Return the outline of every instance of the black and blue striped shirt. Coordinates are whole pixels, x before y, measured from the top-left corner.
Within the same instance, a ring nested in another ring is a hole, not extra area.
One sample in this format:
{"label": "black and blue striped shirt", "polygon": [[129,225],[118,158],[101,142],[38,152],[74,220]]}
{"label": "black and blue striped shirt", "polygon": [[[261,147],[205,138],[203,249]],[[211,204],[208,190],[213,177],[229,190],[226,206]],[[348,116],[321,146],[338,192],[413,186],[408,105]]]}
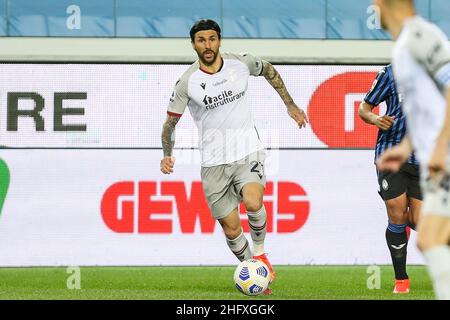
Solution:
{"label": "black and blue striped shirt", "polygon": [[[387,106],[386,115],[395,117],[394,123],[390,129],[385,131],[379,129],[375,150],[375,160],[386,150],[400,143],[406,133],[406,121],[405,114],[402,112],[400,96],[397,92],[392,69],[390,63],[379,72],[373,84],[371,89],[367,94],[364,99],[365,102],[373,106],[376,106],[385,101]],[[418,163],[413,152],[407,162],[411,164],[418,165]]]}

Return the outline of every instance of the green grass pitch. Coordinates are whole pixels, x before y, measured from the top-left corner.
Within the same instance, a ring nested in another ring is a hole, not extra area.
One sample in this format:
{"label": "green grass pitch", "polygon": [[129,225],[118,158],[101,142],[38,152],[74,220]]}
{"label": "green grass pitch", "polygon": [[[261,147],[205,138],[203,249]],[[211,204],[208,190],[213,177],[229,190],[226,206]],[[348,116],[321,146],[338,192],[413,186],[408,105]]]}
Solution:
{"label": "green grass pitch", "polygon": [[67,281],[70,276],[63,267],[45,268],[0,268],[0,299],[130,299],[199,300],[210,299],[214,300],[255,299],[259,300],[270,299],[314,299],[318,300],[335,299],[370,299],[433,299],[432,286],[425,266],[409,266],[408,271],[411,282],[411,292],[407,295],[396,295],[392,294],[393,284],[393,271],[391,266],[381,266],[381,288],[369,290],[367,286],[367,279],[371,276],[367,272],[367,266],[274,266],[278,277],[271,287],[274,293],[270,296],[246,297],[236,290],[233,281],[234,267],[219,266],[215,267],[81,267],[80,272],[81,289],[67,289]]}

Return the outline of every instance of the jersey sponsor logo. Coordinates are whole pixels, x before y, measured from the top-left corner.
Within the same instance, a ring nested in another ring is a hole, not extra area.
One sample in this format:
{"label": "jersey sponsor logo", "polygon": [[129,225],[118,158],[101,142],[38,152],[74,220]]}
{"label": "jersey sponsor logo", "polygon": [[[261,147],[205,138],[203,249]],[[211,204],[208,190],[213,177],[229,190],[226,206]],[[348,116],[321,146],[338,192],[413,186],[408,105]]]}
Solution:
{"label": "jersey sponsor logo", "polygon": [[[190,193],[184,181],[123,181],[112,184],[105,192],[101,201],[101,216],[106,226],[112,231],[118,233],[157,234],[174,234],[174,224],[178,224],[180,234],[192,234],[198,232],[205,234],[213,233],[217,225],[211,214],[203,192],[202,183],[194,180],[189,187]],[[267,233],[291,233],[298,232],[305,224],[309,216],[310,204],[305,191],[302,186],[294,182],[287,181],[267,182],[264,195],[272,199],[264,201],[267,215]],[[250,232],[245,208],[242,203],[239,210],[242,217],[244,232]]]}
{"label": "jersey sponsor logo", "polygon": [[212,97],[207,95],[203,98],[203,103],[204,103],[207,110],[210,110],[226,104],[231,103],[238,99],[242,98],[245,94],[245,90],[235,95],[234,96],[233,91],[229,90],[227,91],[223,91],[219,94],[215,96]]}
{"label": "jersey sponsor logo", "polygon": [[226,79],[224,79],[220,81],[213,84],[213,86],[216,86],[221,85],[227,82],[229,80]]}
{"label": "jersey sponsor logo", "polygon": [[206,83],[201,83],[200,85],[203,90],[205,90],[206,87]]}

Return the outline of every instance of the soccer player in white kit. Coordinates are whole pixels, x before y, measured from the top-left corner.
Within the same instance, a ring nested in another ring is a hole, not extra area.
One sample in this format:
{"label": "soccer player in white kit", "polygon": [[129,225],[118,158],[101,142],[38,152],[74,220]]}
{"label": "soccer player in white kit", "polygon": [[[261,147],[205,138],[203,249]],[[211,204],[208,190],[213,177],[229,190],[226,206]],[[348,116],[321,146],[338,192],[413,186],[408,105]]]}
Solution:
{"label": "soccer player in white kit", "polygon": [[[164,157],[161,161],[161,171],[165,174],[172,174],[174,165],[173,151],[175,127],[187,106],[198,129],[199,137],[199,148],[202,160],[201,173],[203,188],[213,218],[218,220],[224,231],[229,248],[241,262],[252,257],[266,263],[273,281],[275,274],[264,250],[264,243],[266,232],[266,213],[263,203],[263,196],[266,180],[264,172],[264,163],[265,153],[252,117],[247,100],[246,94],[249,76],[264,76],[281,97],[286,107],[287,112],[300,128],[305,127],[308,120],[305,112],[296,105],[287,90],[279,74],[269,62],[248,54],[240,54],[220,53],[221,31],[217,23],[207,18],[196,22],[190,30],[191,43],[199,59],[189,67],[176,83],[167,111],[167,117],[163,126],[162,141]],[[247,212],[253,246],[252,251],[242,230],[238,207],[242,200]],[[264,294],[272,293],[269,288]]]}
{"label": "soccer player in white kit", "polygon": [[450,160],[449,153],[450,131],[450,45],[444,33],[437,27],[416,14],[413,0],[373,0],[379,8],[382,26],[389,31],[395,42],[392,60],[394,75],[399,92],[404,98],[403,108],[407,118],[408,128],[408,136],[397,146],[386,151],[379,159],[377,164],[380,170],[398,170],[401,163],[407,160],[410,153],[414,149],[419,160],[421,173],[421,184],[424,195],[424,199],[418,226],[418,246],[425,256],[437,299],[450,299]]}

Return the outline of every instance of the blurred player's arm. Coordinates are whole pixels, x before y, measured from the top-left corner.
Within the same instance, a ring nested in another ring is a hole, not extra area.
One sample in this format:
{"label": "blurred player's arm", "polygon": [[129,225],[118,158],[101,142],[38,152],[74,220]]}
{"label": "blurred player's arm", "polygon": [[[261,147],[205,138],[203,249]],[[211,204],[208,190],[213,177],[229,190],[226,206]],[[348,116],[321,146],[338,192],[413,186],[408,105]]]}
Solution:
{"label": "blurred player's arm", "polygon": [[381,116],[374,113],[373,110],[375,106],[370,104],[365,101],[364,101],[360,104],[358,112],[361,119],[365,122],[369,124],[377,126],[379,129],[383,130],[387,130],[391,128],[395,120],[395,117],[386,115]]}
{"label": "blurred player's arm", "polygon": [[[449,150],[450,136],[450,82],[445,91],[446,95],[446,114],[444,124],[438,137],[436,141],[435,148],[428,164],[428,168],[430,173],[430,177],[434,178],[437,173],[449,170],[447,169],[446,163]],[[450,70],[450,62],[449,64],[449,72]],[[450,71],[449,74],[450,77]]]}
{"label": "blurred player's arm", "polygon": [[309,121],[305,112],[300,108],[296,105],[285,86],[285,85],[280,75],[273,65],[267,61],[263,60],[262,70],[262,74],[272,87],[276,90],[286,106],[289,116],[296,121],[300,128],[305,127]]}
{"label": "blurred player's arm", "polygon": [[175,128],[185,109],[189,101],[189,98],[187,92],[187,80],[182,78],[176,82],[167,110],[167,116],[162,128],[161,141],[164,156],[160,164],[160,169],[162,173],[167,174],[173,173],[173,169],[175,161],[173,154],[173,150],[175,143]]}
{"label": "blurred player's arm", "polygon": [[378,170],[383,171],[398,171],[404,162],[406,162],[413,150],[411,140],[408,134],[402,139],[400,144],[386,150],[378,159],[376,163]]}
{"label": "blurred player's arm", "polygon": [[446,100],[446,114],[443,126],[437,138],[433,152],[428,164],[429,173],[432,179],[438,172],[446,171],[446,161],[449,150],[450,136],[450,46],[446,36],[439,28],[430,28],[428,29],[419,29],[412,33],[408,40],[408,44],[410,51],[416,60],[425,67],[428,73],[436,83],[442,92]]}

